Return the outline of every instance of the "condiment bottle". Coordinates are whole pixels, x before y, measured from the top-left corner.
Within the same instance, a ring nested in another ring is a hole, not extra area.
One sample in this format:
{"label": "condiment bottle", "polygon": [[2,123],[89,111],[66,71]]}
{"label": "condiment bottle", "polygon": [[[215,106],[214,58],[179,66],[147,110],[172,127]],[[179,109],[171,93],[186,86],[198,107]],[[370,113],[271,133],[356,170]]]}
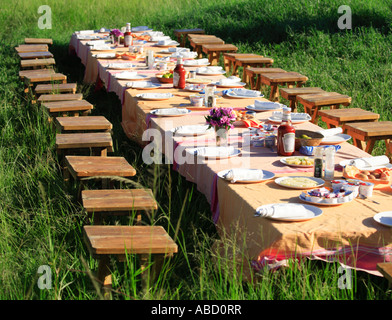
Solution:
{"label": "condiment bottle", "polygon": [[318,147],[316,148],[315,149],[314,169],[314,177],[317,178],[322,178],[323,172],[323,149],[319,147]]}
{"label": "condiment bottle", "polygon": [[173,72],[173,86],[174,88],[183,89],[185,88],[186,80],[185,78],[186,72],[185,68],[183,66],[183,61],[182,57],[177,57],[177,64]]}
{"label": "condiment bottle", "polygon": [[133,39],[131,31],[131,25],[132,24],[128,23],[126,25],[126,30],[124,34],[124,47],[127,47],[132,46],[133,42]]}
{"label": "condiment bottle", "polygon": [[283,156],[290,156],[294,154],[295,150],[295,129],[292,125],[291,120],[291,109],[287,107],[283,108],[282,122],[278,128],[277,137],[277,151],[278,155]]}
{"label": "condiment bottle", "polygon": [[325,159],[324,178],[326,180],[333,180],[334,178],[335,163],[334,159],[335,155],[335,147],[332,146],[325,149]]}

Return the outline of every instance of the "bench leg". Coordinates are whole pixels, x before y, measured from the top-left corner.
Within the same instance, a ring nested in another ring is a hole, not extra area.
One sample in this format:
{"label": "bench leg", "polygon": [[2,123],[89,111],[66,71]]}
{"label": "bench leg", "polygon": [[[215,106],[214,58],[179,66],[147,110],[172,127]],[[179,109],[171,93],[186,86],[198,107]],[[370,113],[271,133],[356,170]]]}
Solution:
{"label": "bench leg", "polygon": [[108,255],[104,255],[100,257],[98,267],[97,276],[98,280],[101,284],[101,288],[104,299],[110,299],[111,297],[112,283],[112,278],[110,268],[110,258]]}
{"label": "bench leg", "polygon": [[271,87],[270,97],[270,101],[278,101],[279,97],[279,94],[278,85],[272,84]]}

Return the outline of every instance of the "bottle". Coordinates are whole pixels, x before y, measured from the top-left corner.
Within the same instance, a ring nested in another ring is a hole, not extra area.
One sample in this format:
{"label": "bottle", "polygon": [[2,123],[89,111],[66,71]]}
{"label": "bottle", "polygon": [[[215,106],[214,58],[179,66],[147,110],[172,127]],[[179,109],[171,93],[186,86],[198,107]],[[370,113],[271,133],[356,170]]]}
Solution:
{"label": "bottle", "polygon": [[335,152],[335,147],[332,146],[325,149],[325,159],[324,178],[326,180],[333,180],[334,178],[335,160],[334,162]]}
{"label": "bottle", "polygon": [[210,84],[205,87],[204,102],[205,106],[209,108],[215,107],[216,99],[214,104],[214,100],[216,88],[216,86]]}
{"label": "bottle", "polygon": [[295,148],[295,129],[292,125],[291,120],[291,109],[286,107],[283,109],[282,124],[278,127],[277,138],[277,151],[278,155],[285,156],[290,156],[294,154]]}
{"label": "bottle", "polygon": [[131,25],[132,24],[128,23],[126,25],[126,30],[124,34],[124,47],[127,47],[132,46],[133,42],[133,39],[131,31]]}
{"label": "bottle", "polygon": [[185,88],[186,80],[185,78],[186,72],[185,68],[183,66],[183,61],[182,57],[177,57],[177,64],[173,72],[173,86],[174,88],[183,89]]}
{"label": "bottle", "polygon": [[322,178],[323,172],[323,149],[319,147],[318,147],[316,148],[315,149],[314,169],[314,177],[317,178]]}

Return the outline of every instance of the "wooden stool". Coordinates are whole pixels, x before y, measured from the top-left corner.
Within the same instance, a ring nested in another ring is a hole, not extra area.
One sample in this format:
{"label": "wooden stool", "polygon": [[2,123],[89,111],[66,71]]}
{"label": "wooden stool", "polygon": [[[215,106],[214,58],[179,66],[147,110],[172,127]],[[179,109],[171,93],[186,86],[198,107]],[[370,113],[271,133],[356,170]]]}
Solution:
{"label": "wooden stool", "polygon": [[178,29],[174,30],[174,34],[177,38],[178,42],[179,42],[181,47],[185,47],[187,36],[190,34],[205,34],[205,31],[202,29],[197,28],[193,29]]}
{"label": "wooden stool", "polygon": [[334,92],[325,92],[323,93],[315,94],[297,95],[297,102],[303,104],[306,113],[308,113],[312,116],[311,122],[315,124],[318,120],[318,113],[321,107],[327,107],[333,109],[338,109],[341,105],[346,106],[350,105],[351,101],[351,97]]}
{"label": "wooden stool", "polygon": [[214,36],[212,37],[204,38],[206,37],[198,38],[191,38],[189,39],[190,43],[191,46],[198,55],[197,57],[200,58],[202,57],[202,46],[205,44],[224,44],[225,42],[221,39]]}
{"label": "wooden stool", "polygon": [[36,51],[38,52],[24,52],[18,53],[19,57],[22,59],[44,59],[53,58],[53,54],[47,51],[41,51],[43,52]]}
{"label": "wooden stool", "polygon": [[25,44],[42,44],[51,45],[53,44],[53,40],[48,38],[25,38]]}
{"label": "wooden stool", "polygon": [[352,122],[344,124],[343,129],[347,134],[352,136],[354,145],[368,153],[371,154],[374,147],[375,142],[378,140],[384,140],[386,145],[387,151],[389,151],[390,144],[390,140],[392,137],[392,121],[379,121],[375,122]]}
{"label": "wooden stool", "polygon": [[129,215],[136,211],[137,217],[137,222],[141,221],[140,211],[150,211],[159,209],[157,203],[153,196],[151,189],[110,189],[108,190],[82,190],[82,203],[84,208],[89,215],[89,216],[93,216],[94,221],[94,225],[102,224],[104,217],[110,215]]}
{"label": "wooden stool", "polygon": [[55,119],[57,131],[59,133],[66,133],[87,132],[99,132],[101,131],[106,132],[110,132],[112,129],[112,124],[103,116],[90,116],[86,117],[58,117]]}
{"label": "wooden stool", "polygon": [[236,58],[243,57],[250,57],[259,56],[259,55],[251,53],[229,53],[225,52],[224,54],[223,52],[223,57],[225,70],[227,73],[230,72],[233,67],[233,71],[235,67],[235,62]]}
{"label": "wooden stool", "polygon": [[54,69],[38,69],[36,70],[25,70],[19,71],[19,78],[23,81],[26,76],[30,76],[40,74],[53,74],[55,73]]}
{"label": "wooden stool", "polygon": [[389,288],[392,288],[392,263],[390,262],[385,262],[381,263],[378,263],[377,266],[377,270],[388,280],[389,284]]}
{"label": "wooden stool", "polygon": [[261,84],[260,78],[258,75],[262,73],[279,73],[286,72],[286,71],[280,68],[259,68],[249,67],[243,70],[246,76],[246,80],[247,78],[252,90],[261,90],[262,85]]}
{"label": "wooden stool", "polygon": [[58,82],[62,83],[66,83],[67,79],[67,76],[61,73],[55,73],[51,74],[45,73],[38,73],[36,74],[32,74],[24,77],[25,90],[25,93],[28,93],[33,87],[35,85],[39,83],[54,83]]}
{"label": "wooden stool", "polygon": [[85,100],[76,100],[72,101],[65,101],[49,102],[45,102],[41,104],[46,110],[49,114],[50,117],[56,117],[60,115],[62,116],[66,116],[70,113],[72,113],[74,117],[78,117],[80,112],[82,116],[86,116],[90,113],[93,108],[92,104]]}
{"label": "wooden stool", "polygon": [[20,61],[21,69],[33,68],[34,69],[41,69],[49,67],[53,67],[54,64],[55,66],[55,60],[52,58],[48,58],[50,59],[28,59],[22,60]]}
{"label": "wooden stool", "polygon": [[221,53],[226,52],[237,52],[238,48],[232,44],[203,44],[202,47],[202,52],[203,52],[208,56],[209,62],[213,65],[217,65],[219,61],[220,55]]}
{"label": "wooden stool", "polygon": [[270,98],[269,100],[274,101],[279,101],[279,93],[278,86],[280,85],[285,86],[286,84],[289,89],[295,85],[297,87],[301,87],[308,79],[307,77],[301,74],[294,72],[284,72],[282,73],[263,73],[259,74],[261,84],[263,84],[271,87]]}
{"label": "wooden stool", "polygon": [[240,57],[235,59],[235,66],[233,71],[233,75],[237,75],[238,73],[238,69],[239,67],[243,67],[244,71],[243,72],[243,82],[244,82],[248,83],[249,81],[245,72],[244,72],[246,68],[251,67],[261,67],[268,68],[273,65],[274,60],[271,58],[260,56],[256,57]]}
{"label": "wooden stool", "polygon": [[82,100],[83,98],[83,94],[79,93],[69,94],[65,93],[63,94],[42,94],[38,99],[39,102],[48,102],[65,101]]}
{"label": "wooden stool", "polygon": [[179,250],[177,246],[162,226],[85,226],[84,227],[84,239],[89,251],[93,257],[99,261],[97,276],[98,281],[101,283],[105,298],[109,298],[112,286],[110,260],[110,255],[115,255],[120,262],[126,261],[126,255],[136,254],[140,256],[142,275],[142,289],[146,291],[149,285],[148,281],[147,266],[151,255],[154,255],[155,260],[152,269],[152,279],[159,273],[164,257],[170,257]]}
{"label": "wooden stool", "polygon": [[48,49],[48,45],[44,44],[23,44],[16,47],[15,48],[16,52],[19,53],[38,52],[48,52],[49,48]]}
{"label": "wooden stool", "polygon": [[77,85],[76,83],[68,83],[60,84],[56,83],[58,84],[39,84],[35,87],[34,91],[36,95],[47,94],[48,94],[69,93],[74,94],[76,93]]}
{"label": "wooden stool", "polygon": [[364,109],[360,108],[344,108],[342,109],[320,110],[319,113],[321,120],[325,122],[328,128],[343,127],[345,123],[354,122],[360,122],[364,121],[369,122],[373,122],[378,121],[380,115]]}
{"label": "wooden stool", "polygon": [[292,112],[296,112],[297,108],[297,97],[298,95],[311,94],[321,93],[326,92],[320,88],[316,87],[302,87],[300,88],[282,88],[280,89],[280,93],[281,97],[289,101]]}

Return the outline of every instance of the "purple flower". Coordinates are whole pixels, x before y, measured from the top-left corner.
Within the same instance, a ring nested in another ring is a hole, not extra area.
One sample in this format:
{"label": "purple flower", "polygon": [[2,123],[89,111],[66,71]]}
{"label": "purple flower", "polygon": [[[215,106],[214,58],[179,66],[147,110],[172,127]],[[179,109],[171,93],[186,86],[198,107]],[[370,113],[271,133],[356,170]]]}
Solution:
{"label": "purple flower", "polygon": [[112,29],[110,32],[110,34],[115,36],[116,37],[123,36],[123,33],[118,29]]}
{"label": "purple flower", "polygon": [[209,125],[209,127],[213,127],[216,129],[225,128],[226,130],[234,128],[233,123],[235,122],[236,118],[235,114],[233,112],[233,108],[227,108],[215,107],[210,110],[209,115],[205,117],[206,120]]}

